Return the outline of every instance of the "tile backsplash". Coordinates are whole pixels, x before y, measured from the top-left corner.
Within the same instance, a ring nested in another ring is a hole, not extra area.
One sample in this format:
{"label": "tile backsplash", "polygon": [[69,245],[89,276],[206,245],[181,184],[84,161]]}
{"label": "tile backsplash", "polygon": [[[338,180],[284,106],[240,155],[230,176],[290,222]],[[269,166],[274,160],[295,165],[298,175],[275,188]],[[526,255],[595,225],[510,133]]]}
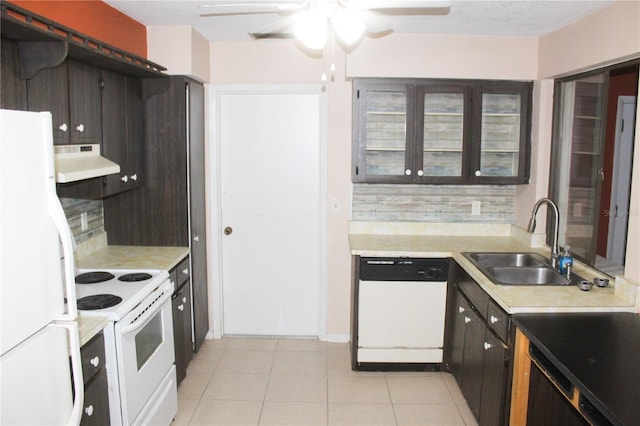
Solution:
{"label": "tile backsplash", "polygon": [[[74,237],[76,244],[86,241],[100,234],[105,233],[104,223],[103,202],[100,200],[91,200],[64,198],[60,198],[66,217]],[[86,229],[82,230],[82,214],[86,213]]]}
{"label": "tile backsplash", "polygon": [[[353,184],[352,221],[368,221],[427,222],[471,222],[494,223],[513,223],[515,214],[515,204],[516,188],[512,185],[408,185],[386,184]],[[479,210],[479,214],[472,214],[474,203]]]}

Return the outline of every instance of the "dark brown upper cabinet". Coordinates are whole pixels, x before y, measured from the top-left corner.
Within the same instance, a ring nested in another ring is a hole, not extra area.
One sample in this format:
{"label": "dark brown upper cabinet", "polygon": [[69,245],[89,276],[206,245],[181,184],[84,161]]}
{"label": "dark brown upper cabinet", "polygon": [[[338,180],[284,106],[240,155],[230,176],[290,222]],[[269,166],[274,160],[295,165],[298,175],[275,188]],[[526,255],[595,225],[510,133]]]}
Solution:
{"label": "dark brown upper cabinet", "polygon": [[140,187],[144,177],[143,165],[144,161],[144,104],[142,98],[142,84],[139,79],[102,69],[103,88],[102,101],[103,135],[102,154],[113,161],[120,165],[120,173],[103,177],[103,197]]}
{"label": "dark brown upper cabinet", "polygon": [[57,66],[41,70],[27,81],[27,94],[28,110],[33,111],[50,111],[52,115],[54,144],[101,144],[102,136],[100,93],[101,77],[100,69],[96,66],[72,60],[68,60]]}
{"label": "dark brown upper cabinet", "polygon": [[388,79],[363,78],[354,80],[353,163],[352,182],[416,184],[521,184],[529,181],[532,82],[466,80]]}

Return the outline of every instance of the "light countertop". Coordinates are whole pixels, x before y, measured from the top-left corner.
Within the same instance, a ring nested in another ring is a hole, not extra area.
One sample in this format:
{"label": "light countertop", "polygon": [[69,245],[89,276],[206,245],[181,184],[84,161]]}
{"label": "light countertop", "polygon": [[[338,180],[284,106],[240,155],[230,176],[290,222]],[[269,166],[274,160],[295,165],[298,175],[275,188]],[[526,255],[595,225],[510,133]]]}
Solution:
{"label": "light countertop", "polygon": [[[154,269],[171,271],[182,259],[189,255],[189,248],[185,247],[128,246],[107,246],[100,241],[87,253],[78,253],[75,260],[77,269]],[[78,316],[78,322],[81,347],[86,343],[106,326],[108,322],[106,317]]]}
{"label": "light countertop", "polygon": [[98,249],[86,255],[76,259],[76,267],[80,269],[90,268],[107,269],[155,269],[171,271],[177,264],[189,254],[189,247],[135,246],[122,246],[110,245]]}
{"label": "light countertop", "polygon": [[90,316],[86,317],[82,316],[78,316],[78,324],[80,343],[80,347],[87,343],[96,335],[102,331],[108,322],[107,317],[97,316]]}
{"label": "light countertop", "polygon": [[[621,277],[616,277],[615,282],[607,288],[594,287],[589,291],[582,291],[576,286],[516,286],[496,285],[491,281],[464,256],[461,252],[488,252],[495,251],[518,252],[537,252],[547,256],[550,250],[544,246],[544,234],[530,234],[514,225],[395,223],[351,222],[349,235],[351,254],[363,256],[416,257],[453,257],[489,295],[508,313],[563,312],[638,312],[637,302],[639,290],[638,283],[632,283]],[[605,275],[576,261],[574,272],[588,280]]]}

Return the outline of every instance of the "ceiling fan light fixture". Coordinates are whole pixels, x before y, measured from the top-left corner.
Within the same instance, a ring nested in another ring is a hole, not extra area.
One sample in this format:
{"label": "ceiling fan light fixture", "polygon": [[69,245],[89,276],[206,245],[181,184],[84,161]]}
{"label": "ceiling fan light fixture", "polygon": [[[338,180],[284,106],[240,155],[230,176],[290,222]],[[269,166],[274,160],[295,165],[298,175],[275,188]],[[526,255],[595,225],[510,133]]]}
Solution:
{"label": "ceiling fan light fixture", "polygon": [[305,12],[297,15],[294,31],[295,36],[307,47],[316,50],[324,49],[328,36],[328,23],[326,18],[316,13],[310,12]]}
{"label": "ceiling fan light fixture", "polygon": [[361,38],[365,31],[365,26],[360,19],[356,11],[352,9],[340,9],[331,19],[335,31],[341,40],[349,46],[353,45],[355,43]]}

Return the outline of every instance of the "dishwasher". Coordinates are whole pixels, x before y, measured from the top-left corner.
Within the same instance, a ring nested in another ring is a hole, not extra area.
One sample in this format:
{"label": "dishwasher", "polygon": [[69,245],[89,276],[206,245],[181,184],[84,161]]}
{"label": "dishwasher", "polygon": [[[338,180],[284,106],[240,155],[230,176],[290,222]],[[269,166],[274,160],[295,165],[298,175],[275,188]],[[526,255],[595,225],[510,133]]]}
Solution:
{"label": "dishwasher", "polygon": [[406,368],[413,366],[428,364],[438,366],[443,362],[443,351],[448,268],[448,260],[440,258],[400,258],[360,257],[358,264],[356,292],[355,296],[354,331],[355,341],[353,347],[355,358],[352,363],[354,369],[383,368],[385,363],[391,369],[402,366]]}

